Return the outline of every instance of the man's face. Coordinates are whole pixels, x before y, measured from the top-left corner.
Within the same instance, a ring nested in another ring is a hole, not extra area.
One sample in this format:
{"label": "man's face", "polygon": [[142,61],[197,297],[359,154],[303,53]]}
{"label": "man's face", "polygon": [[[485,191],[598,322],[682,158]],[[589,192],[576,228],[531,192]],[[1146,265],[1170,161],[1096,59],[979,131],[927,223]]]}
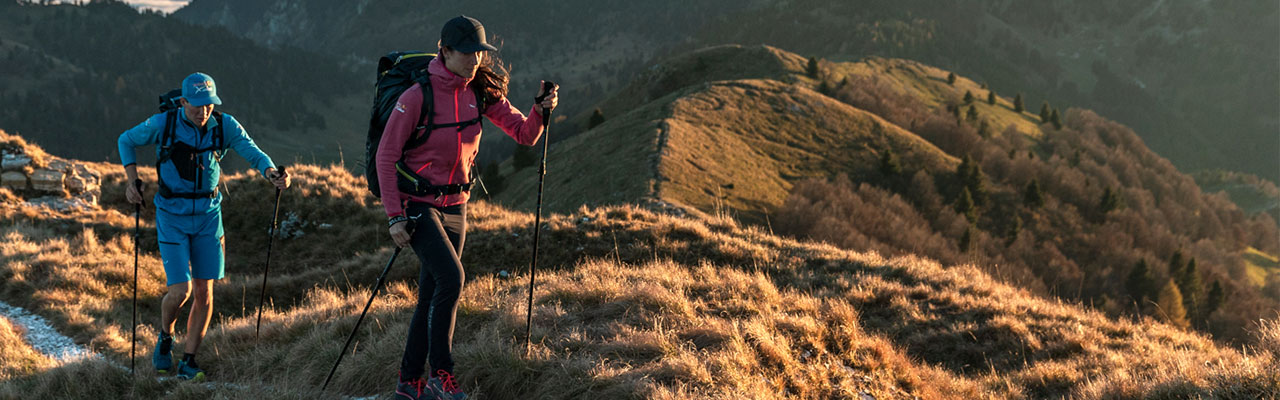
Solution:
{"label": "man's face", "polygon": [[484,51],[469,53],[465,53],[449,49],[444,49],[445,61],[446,67],[452,72],[460,76],[468,79],[474,77],[476,71],[483,60],[484,55]]}
{"label": "man's face", "polygon": [[213,104],[202,106],[197,106],[191,105],[185,98],[180,100],[187,118],[191,122],[199,128],[204,128],[214,108]]}

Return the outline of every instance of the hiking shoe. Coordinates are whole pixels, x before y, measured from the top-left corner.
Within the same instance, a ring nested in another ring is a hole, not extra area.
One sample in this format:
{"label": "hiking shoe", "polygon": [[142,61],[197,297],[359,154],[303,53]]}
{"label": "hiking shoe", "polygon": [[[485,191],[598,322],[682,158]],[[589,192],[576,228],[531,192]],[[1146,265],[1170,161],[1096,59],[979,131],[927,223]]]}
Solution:
{"label": "hiking shoe", "polygon": [[421,377],[410,381],[400,381],[397,386],[394,398],[397,400],[421,400],[436,399],[437,397],[427,386],[427,381]]}
{"label": "hiking shoe", "polygon": [[172,345],[173,341],[172,336],[160,334],[158,338],[153,356],[153,364],[158,374],[169,374],[173,369]]}
{"label": "hiking shoe", "polygon": [[177,377],[180,379],[193,381],[202,381],[205,377],[205,372],[197,366],[194,362],[188,363],[185,361],[180,360],[177,366]]}
{"label": "hiking shoe", "polygon": [[467,398],[466,394],[462,392],[453,375],[443,370],[438,370],[435,377],[433,377],[426,382],[431,392],[435,393],[437,399],[442,400],[462,400]]}

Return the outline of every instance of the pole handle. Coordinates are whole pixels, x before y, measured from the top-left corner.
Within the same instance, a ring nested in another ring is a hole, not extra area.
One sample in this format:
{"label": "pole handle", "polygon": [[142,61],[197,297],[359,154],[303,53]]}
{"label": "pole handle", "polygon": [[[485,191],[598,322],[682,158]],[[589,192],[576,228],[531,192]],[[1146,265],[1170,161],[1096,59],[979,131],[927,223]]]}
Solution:
{"label": "pole handle", "polygon": [[[540,105],[545,98],[550,94],[550,92],[558,87],[558,85],[551,81],[543,81],[542,93],[535,98],[535,103]],[[549,122],[551,114],[551,110],[543,108],[543,115]]]}

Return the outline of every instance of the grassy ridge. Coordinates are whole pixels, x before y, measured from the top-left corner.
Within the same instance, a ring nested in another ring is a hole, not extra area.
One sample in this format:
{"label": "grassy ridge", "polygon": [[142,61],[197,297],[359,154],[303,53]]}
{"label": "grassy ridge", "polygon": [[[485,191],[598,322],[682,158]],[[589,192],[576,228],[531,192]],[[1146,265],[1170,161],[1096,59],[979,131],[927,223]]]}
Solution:
{"label": "grassy ridge", "polygon": [[[472,204],[464,263],[470,276],[462,297],[454,349],[464,387],[479,398],[856,398],[860,392],[883,398],[962,396],[969,398],[1191,396],[1250,398],[1280,392],[1274,356],[1264,345],[1244,353],[1156,322],[1113,320],[1070,304],[1043,300],[993,280],[972,266],[947,266],[911,257],[893,259],[784,239],[720,218],[677,218],[630,206],[590,208],[550,217],[542,248],[532,354],[522,349],[527,281],[523,277],[533,216],[478,202]],[[366,202],[358,178],[337,167],[296,166],[297,184],[282,208],[303,216],[302,235],[277,241],[271,291],[274,305],[265,311],[262,338],[253,340],[254,294],[258,288],[263,233],[271,190],[257,177],[244,173],[227,176],[228,278],[216,286],[215,318],[201,356],[216,385],[206,386],[130,378],[102,361],[35,369],[0,384],[0,396],[81,394],[64,384],[74,377],[104,393],[183,398],[230,397],[266,393],[289,399],[325,395],[316,392],[389,253],[376,204]],[[118,194],[122,173],[106,173],[103,210],[59,216],[9,203],[0,210],[6,244],[0,248],[0,298],[44,316],[58,329],[119,363],[127,363],[131,221]],[[394,267],[389,286],[371,311],[333,386],[337,393],[358,397],[389,392],[416,294],[413,257],[405,257]],[[143,318],[155,318],[161,276],[152,238],[144,237],[140,297]],[[143,344],[154,341],[154,331],[140,328]],[[499,270],[518,271],[511,279],[499,276]]]}

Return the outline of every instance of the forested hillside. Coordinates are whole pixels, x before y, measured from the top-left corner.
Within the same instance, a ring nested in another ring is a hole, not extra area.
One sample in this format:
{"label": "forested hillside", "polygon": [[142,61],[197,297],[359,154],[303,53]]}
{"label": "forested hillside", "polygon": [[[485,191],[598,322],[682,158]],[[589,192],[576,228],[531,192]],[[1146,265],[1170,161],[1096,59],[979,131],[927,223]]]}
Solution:
{"label": "forested hillside", "polygon": [[186,75],[200,70],[214,77],[224,104],[217,109],[235,115],[265,151],[286,163],[296,159],[338,161],[340,144],[351,161],[362,151],[367,114],[361,81],[325,56],[296,49],[269,50],[220,27],[199,27],[154,13],[139,13],[124,3],[95,2],[80,6],[67,5],[45,6],[0,2],[0,69],[0,126],[45,144],[52,151],[74,157],[93,160],[117,160],[115,141],[118,135],[156,112],[158,96],[178,86]]}

